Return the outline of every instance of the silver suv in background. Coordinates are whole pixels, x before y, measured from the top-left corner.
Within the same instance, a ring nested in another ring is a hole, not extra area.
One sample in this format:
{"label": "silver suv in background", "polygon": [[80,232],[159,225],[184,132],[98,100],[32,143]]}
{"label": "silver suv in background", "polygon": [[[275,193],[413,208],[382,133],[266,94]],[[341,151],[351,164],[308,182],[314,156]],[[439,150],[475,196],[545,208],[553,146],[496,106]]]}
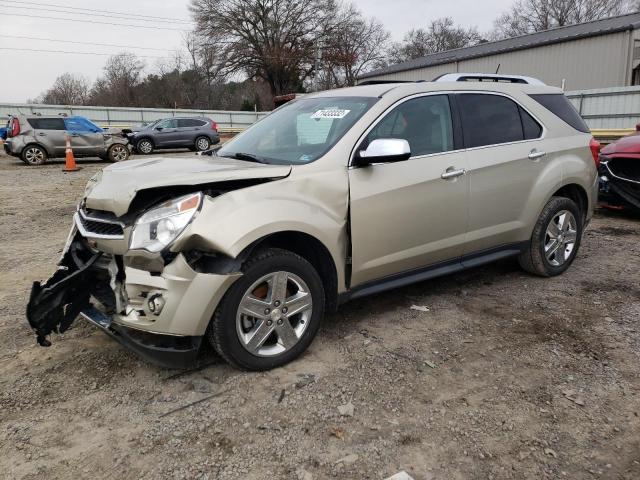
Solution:
{"label": "silver suv in background", "polygon": [[65,158],[66,136],[70,137],[70,143],[75,157],[97,157],[114,162],[125,160],[130,156],[129,143],[124,132],[118,129],[106,131],[84,117],[76,116],[67,117],[57,116],[18,115],[10,117],[7,126],[7,139],[4,143],[5,152],[10,155],[21,158],[27,165],[42,165],[50,158]]}
{"label": "silver suv in background", "polygon": [[211,146],[220,142],[217,124],[211,119],[204,117],[180,117],[162,119],[143,126],[137,131],[132,132],[128,138],[138,153],[149,154],[158,149],[188,148],[193,151],[207,151]]}
{"label": "silver suv in background", "polygon": [[322,92],[289,102],[232,139],[214,154],[171,159],[136,160],[107,167],[88,182],[56,274],[44,284],[34,283],[26,315],[41,345],[49,345],[48,333],[67,329],[79,313],[126,346],[159,363],[182,367],[194,361],[203,342],[209,342],[226,361],[242,369],[265,370],[293,360],[311,344],[324,315],[348,300],[514,256],[526,271],[546,277],[562,274],[574,261],[596,200],[598,144],[561,90],[519,77],[482,77],[447,76],[447,81],[369,85]]}

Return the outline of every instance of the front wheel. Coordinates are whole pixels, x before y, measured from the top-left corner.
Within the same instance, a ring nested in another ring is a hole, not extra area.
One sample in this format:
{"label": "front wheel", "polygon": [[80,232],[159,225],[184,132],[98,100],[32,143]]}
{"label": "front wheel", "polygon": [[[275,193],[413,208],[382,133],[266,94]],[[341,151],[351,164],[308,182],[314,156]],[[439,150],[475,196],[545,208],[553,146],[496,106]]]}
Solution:
{"label": "front wheel", "polygon": [[152,141],[150,139],[144,138],[137,142],[136,147],[136,151],[142,154],[150,154],[152,153],[154,149],[154,145]]}
{"label": "front wheel", "polygon": [[519,263],[524,270],[537,275],[546,277],[558,275],[567,270],[575,258],[580,245],[583,229],[583,217],[575,202],[565,197],[553,197],[543,209],[534,228],[529,247],[519,256]]}
{"label": "front wheel", "polygon": [[299,255],[285,250],[273,248],[261,251],[248,260],[242,268],[243,276],[233,284],[225,295],[217,309],[208,332],[209,341],[218,353],[231,364],[241,369],[257,371],[271,369],[288,363],[305,351],[317,333],[324,311],[324,288],[320,277],[312,265]]}
{"label": "front wheel", "polygon": [[118,162],[126,160],[129,158],[129,151],[126,145],[120,144],[114,144],[108,149],[107,153],[107,157],[109,161],[114,162]]}

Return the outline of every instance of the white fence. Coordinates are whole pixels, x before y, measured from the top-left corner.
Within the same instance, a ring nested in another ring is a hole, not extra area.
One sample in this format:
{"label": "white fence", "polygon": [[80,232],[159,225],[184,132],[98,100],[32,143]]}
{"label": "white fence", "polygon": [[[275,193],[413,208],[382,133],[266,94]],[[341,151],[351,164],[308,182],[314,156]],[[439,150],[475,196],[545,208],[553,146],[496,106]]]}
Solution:
{"label": "white fence", "polygon": [[84,116],[101,126],[111,126],[126,127],[163,118],[172,117],[206,116],[215,121],[221,128],[230,129],[244,129],[268,113],[268,112],[229,111],[211,110],[171,109],[141,108],[115,107],[70,106],[0,103],[0,120],[6,120],[11,114],[32,114],[53,115],[63,114]]}

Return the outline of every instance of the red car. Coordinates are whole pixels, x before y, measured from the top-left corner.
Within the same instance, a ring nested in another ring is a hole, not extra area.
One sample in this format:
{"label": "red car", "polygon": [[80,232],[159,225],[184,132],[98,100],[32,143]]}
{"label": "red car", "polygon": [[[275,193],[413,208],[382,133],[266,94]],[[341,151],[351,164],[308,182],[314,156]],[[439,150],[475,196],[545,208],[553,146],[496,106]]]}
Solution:
{"label": "red car", "polygon": [[640,123],[636,127],[636,133],[621,139],[602,148],[600,152],[600,199],[605,207],[617,209],[631,208],[640,211]]}

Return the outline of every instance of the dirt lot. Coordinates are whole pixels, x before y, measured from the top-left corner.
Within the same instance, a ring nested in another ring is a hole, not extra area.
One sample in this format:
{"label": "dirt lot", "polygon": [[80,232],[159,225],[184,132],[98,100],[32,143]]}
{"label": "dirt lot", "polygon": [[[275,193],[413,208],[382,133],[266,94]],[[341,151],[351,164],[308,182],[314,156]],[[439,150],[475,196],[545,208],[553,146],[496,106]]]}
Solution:
{"label": "dirt lot", "polygon": [[[67,234],[72,212],[87,179],[105,164],[81,162],[83,171],[63,175],[60,163],[32,169],[8,157],[0,157],[1,224],[0,285],[0,478],[103,478],[382,479],[403,469],[417,479],[588,478],[639,479],[640,470],[640,220],[599,214],[591,225],[575,264],[563,277],[545,280],[528,276],[512,260],[349,303],[327,321],[309,351],[297,362],[267,373],[241,373],[219,363],[194,372],[169,371],[148,365],[81,320],[62,338],[54,336],[52,348],[37,347],[23,314],[31,281],[49,277]],[[173,411],[200,399],[205,400],[183,410]],[[411,310],[411,305],[426,306],[428,311]]]}

